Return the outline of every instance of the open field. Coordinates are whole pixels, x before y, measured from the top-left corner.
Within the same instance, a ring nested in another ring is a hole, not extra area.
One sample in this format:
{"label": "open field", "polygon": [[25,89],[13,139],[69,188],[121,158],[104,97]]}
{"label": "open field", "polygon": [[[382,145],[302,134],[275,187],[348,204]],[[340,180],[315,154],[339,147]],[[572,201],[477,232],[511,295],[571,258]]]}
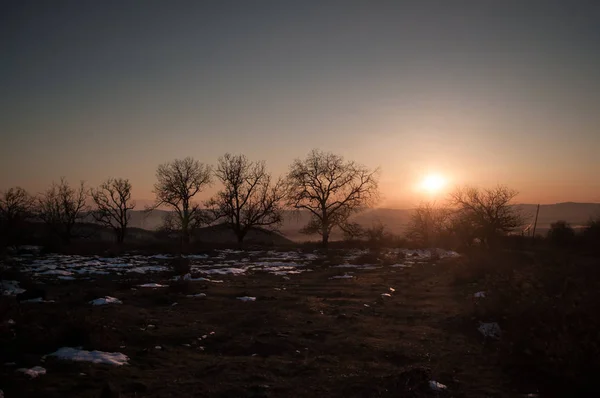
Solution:
{"label": "open field", "polygon": [[[218,251],[192,257],[192,281],[176,282],[165,266],[168,256],[145,257],[136,254],[115,259],[71,256],[21,257],[20,264],[46,291],[45,302],[20,302],[12,296],[2,297],[2,323],[0,349],[2,387],[6,397],[190,397],[443,397],[513,397],[535,392],[524,374],[518,383],[500,366],[501,343],[481,336],[473,295],[481,288],[474,283],[457,285],[455,268],[464,260],[446,252],[432,258],[427,251],[396,251],[378,255],[380,261],[369,263],[369,253],[356,251],[325,257],[314,253]],[[48,355],[65,346],[127,355],[129,364],[121,366],[59,360]],[[47,373],[33,378],[15,370],[37,366],[45,368]],[[95,307],[88,302],[108,295],[123,302]],[[438,392],[430,386],[432,380],[446,386]],[[156,288],[140,287],[147,283],[163,284]],[[239,297],[253,297],[256,301],[243,301]]]}

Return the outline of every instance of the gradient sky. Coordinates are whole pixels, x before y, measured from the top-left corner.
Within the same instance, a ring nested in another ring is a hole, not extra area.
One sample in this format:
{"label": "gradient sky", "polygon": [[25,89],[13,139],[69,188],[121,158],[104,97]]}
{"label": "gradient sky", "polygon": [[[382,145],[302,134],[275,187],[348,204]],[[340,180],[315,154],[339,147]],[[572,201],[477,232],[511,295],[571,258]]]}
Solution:
{"label": "gradient sky", "polygon": [[305,156],[311,148],[330,150],[373,167],[381,166],[382,206],[409,207],[424,196],[413,188],[426,173],[437,172],[447,177],[451,184],[495,185],[502,182],[520,191],[519,202],[600,201],[600,1],[506,0],[373,1],[264,1],[256,0],[174,1],[132,0],[2,1],[0,12],[0,191],[16,184],[36,193],[64,175],[73,182],[83,179],[95,186],[108,176],[130,178],[136,199],[150,199],[157,164],[188,155],[211,164],[224,152],[243,153],[252,159],[265,160],[274,174],[284,173],[293,158]]}

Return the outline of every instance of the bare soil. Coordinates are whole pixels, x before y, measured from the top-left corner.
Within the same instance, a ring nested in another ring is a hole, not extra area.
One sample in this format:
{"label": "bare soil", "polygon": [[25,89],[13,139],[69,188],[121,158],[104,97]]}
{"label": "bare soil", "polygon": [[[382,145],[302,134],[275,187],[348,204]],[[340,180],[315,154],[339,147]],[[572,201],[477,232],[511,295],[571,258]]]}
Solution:
{"label": "bare soil", "polygon": [[[507,397],[523,395],[514,390],[498,363],[498,344],[483,338],[477,331],[477,319],[473,317],[473,291],[456,287],[451,271],[454,260],[448,259],[405,269],[388,267],[371,270],[355,270],[353,279],[329,279],[348,270],[313,266],[314,271],[291,276],[289,280],[267,273],[219,277],[224,283],[196,282],[155,289],[135,287],[139,283],[160,281],[161,276],[149,275],[125,281],[121,277],[109,276],[91,281],[53,281],[46,284],[47,298],[55,303],[17,303],[15,297],[2,297],[3,317],[0,329],[0,361],[16,365],[0,365],[0,386],[6,397],[373,397]],[[41,358],[63,346],[122,353],[130,357],[129,365],[119,367]],[[47,374],[32,379],[14,370],[38,365],[47,368]],[[123,305],[92,306],[87,302],[106,295],[123,300]],[[431,379],[448,386],[445,391],[433,391],[428,384]],[[242,296],[256,297],[256,302],[243,302],[235,298]],[[185,297],[197,293],[207,293],[205,298]]]}

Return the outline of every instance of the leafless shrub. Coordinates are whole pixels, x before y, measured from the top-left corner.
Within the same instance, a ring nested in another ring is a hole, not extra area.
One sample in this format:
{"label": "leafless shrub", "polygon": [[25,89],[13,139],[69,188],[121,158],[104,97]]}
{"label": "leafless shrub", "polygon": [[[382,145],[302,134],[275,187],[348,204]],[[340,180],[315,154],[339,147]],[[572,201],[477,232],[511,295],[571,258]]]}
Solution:
{"label": "leafless shrub", "polygon": [[69,243],[75,235],[75,226],[79,222],[88,214],[89,209],[86,203],[88,197],[83,180],[77,189],[71,187],[65,178],[61,178],[60,183],[54,183],[42,194],[37,198],[37,215],[48,227],[51,233],[59,237],[65,243]]}
{"label": "leafless shrub", "polygon": [[15,187],[0,193],[0,233],[5,243],[10,245],[19,243],[23,234],[24,223],[31,218],[34,212],[35,202],[35,198],[29,195],[27,191],[19,187]]}

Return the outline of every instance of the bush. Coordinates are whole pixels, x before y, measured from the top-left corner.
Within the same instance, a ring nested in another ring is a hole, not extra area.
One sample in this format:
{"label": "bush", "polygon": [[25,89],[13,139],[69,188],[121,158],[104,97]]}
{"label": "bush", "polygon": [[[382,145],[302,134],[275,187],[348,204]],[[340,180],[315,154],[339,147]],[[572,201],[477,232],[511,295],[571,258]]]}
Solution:
{"label": "bush", "polygon": [[551,224],[550,229],[548,232],[547,237],[552,244],[560,246],[567,246],[573,244],[575,237],[575,232],[573,228],[565,221],[561,220]]}
{"label": "bush", "polygon": [[589,221],[583,231],[583,237],[585,242],[587,246],[592,248],[598,250],[600,249],[600,218],[596,218]]}

